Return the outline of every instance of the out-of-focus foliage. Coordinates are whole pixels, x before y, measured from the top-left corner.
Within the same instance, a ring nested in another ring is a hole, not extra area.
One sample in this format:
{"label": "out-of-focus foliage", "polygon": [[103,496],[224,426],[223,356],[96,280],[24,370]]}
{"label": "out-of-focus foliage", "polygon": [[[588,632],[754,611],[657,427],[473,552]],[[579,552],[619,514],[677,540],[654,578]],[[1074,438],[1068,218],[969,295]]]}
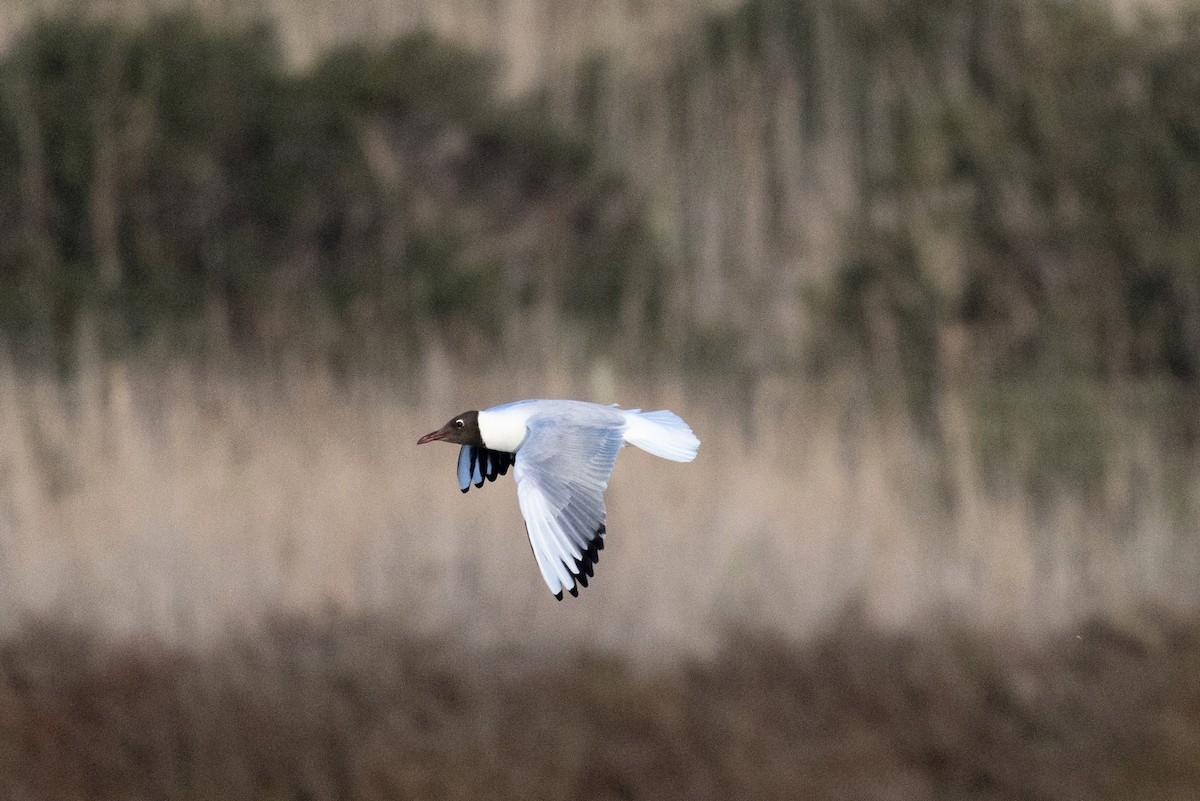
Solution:
{"label": "out-of-focus foliage", "polygon": [[193,348],[218,316],[239,343],[256,348],[298,344],[330,353],[368,341],[410,350],[421,337],[440,332],[468,357],[498,332],[504,314],[541,305],[607,340],[616,326],[609,309],[637,306],[625,320],[646,321],[657,258],[641,228],[637,206],[620,182],[598,168],[588,149],[551,127],[535,108],[503,103],[495,97],[492,62],[420,33],[377,48],[347,44],[299,75],[286,69],[269,27],[220,29],[186,15],[171,15],[140,26],[59,19],[37,22],[12,45],[0,67],[0,328],[21,356],[43,358],[69,350],[80,318],[94,319],[104,345],[116,349],[158,338]]}
{"label": "out-of-focus foliage", "polygon": [[822,3],[753,0],[680,32],[654,59],[622,61],[618,52],[582,53],[576,75],[551,79],[542,98],[502,100],[492,83],[499,65],[422,33],[384,46],[344,45],[300,72],[286,70],[270,28],[219,28],[182,15],[131,24],[46,20],[17,37],[0,64],[0,328],[27,355],[61,352],[81,316],[94,321],[111,347],[163,338],[191,347],[220,317],[239,343],[346,349],[371,341],[383,352],[412,352],[436,338],[464,357],[511,351],[522,312],[548,310],[538,336],[552,342],[577,326],[591,348],[619,347],[623,357],[660,356],[685,368],[748,377],[853,363],[904,385],[911,406],[927,414],[935,388],[951,374],[971,374],[988,383],[1070,374],[1095,382],[1151,378],[1191,385],[1200,375],[1200,23],[1186,12],[1122,24],[1101,4],[1016,0]]}
{"label": "out-of-focus foliage", "polygon": [[[646,184],[682,262],[703,279],[691,296],[700,323],[733,336],[737,352],[766,370],[795,367],[797,351],[808,349],[823,366],[855,358],[876,371],[902,376],[920,398],[949,368],[939,342],[966,333],[960,363],[989,380],[1068,372],[1102,380],[1154,376],[1192,383],[1200,366],[1200,18],[1186,14],[1120,22],[1105,3],[1013,0],[946,0],[828,3],[815,0],[748,0],[687,35],[658,78],[622,74],[615,64],[592,58],[579,73],[574,104],[609,155],[653,176]],[[800,295],[816,299],[808,326],[796,325]],[[621,146],[631,134],[648,140],[638,152]],[[660,171],[643,152],[671,154]]]}
{"label": "out-of-focus foliage", "polygon": [[[935,298],[934,313],[913,315],[896,303],[890,316],[905,343],[931,340],[937,327],[957,323],[970,332],[977,367],[996,377],[1020,376],[1039,369],[1103,377],[1164,376],[1191,382],[1200,368],[1200,122],[1195,101],[1200,95],[1200,24],[1123,27],[1095,7],[1076,3],[1029,3],[995,0],[985,3],[866,4],[845,22],[865,44],[864,94],[876,81],[886,80],[889,91],[883,112],[892,150],[881,169],[866,171],[863,218],[914,243],[915,266],[904,279],[896,269],[880,269],[878,279],[864,285],[859,264],[849,260],[838,279],[842,298],[868,300],[864,289],[896,297],[895,282],[905,282],[907,295]],[[950,279],[937,273],[938,238],[953,240],[960,259]]]}

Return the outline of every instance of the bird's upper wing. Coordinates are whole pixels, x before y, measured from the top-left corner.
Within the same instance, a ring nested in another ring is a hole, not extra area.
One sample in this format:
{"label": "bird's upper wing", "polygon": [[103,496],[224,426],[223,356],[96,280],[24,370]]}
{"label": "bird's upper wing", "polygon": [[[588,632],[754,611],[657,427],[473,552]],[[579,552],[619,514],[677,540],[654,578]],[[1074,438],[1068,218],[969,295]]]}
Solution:
{"label": "bird's upper wing", "polygon": [[561,600],[563,591],[578,595],[577,583],[585,587],[605,541],[605,507],[603,495],[623,440],[624,420],[620,414],[583,415],[562,412],[534,415],[528,423],[529,434],[520,449],[515,469],[519,503],[526,525],[533,552],[541,573],[550,590]]}
{"label": "bird's upper wing", "polygon": [[485,480],[494,481],[498,475],[504,475],[515,459],[515,454],[492,450],[482,447],[466,445],[461,447],[457,470],[460,489],[464,494],[473,482],[477,488],[482,486]]}

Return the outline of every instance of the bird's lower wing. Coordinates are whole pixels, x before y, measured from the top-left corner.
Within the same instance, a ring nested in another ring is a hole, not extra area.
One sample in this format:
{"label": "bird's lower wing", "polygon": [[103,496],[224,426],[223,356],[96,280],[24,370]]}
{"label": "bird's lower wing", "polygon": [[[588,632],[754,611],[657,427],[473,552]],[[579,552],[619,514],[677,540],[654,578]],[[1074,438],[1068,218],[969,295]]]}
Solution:
{"label": "bird's lower wing", "polygon": [[599,551],[603,549],[606,529],[602,514],[598,521],[581,522],[567,519],[562,515],[556,515],[549,501],[537,485],[529,481],[518,483],[518,497],[534,557],[544,580],[552,593],[561,601],[564,589],[574,596],[578,596],[578,586],[586,587],[588,578],[594,575],[594,565],[599,561]]}
{"label": "bird's lower wing", "polygon": [[519,502],[538,567],[551,592],[561,599],[564,590],[577,596],[579,586],[587,586],[606,536],[604,492],[622,441],[622,429],[619,424],[578,424],[572,421],[539,421],[530,419],[530,433],[521,449],[515,472]]}

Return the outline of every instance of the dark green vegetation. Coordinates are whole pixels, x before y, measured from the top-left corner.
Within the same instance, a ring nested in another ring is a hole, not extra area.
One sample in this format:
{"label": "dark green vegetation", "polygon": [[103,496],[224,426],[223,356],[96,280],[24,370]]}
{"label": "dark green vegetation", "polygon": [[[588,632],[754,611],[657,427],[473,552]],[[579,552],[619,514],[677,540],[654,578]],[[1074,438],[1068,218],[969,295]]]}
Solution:
{"label": "dark green vegetation", "polygon": [[[292,345],[366,355],[365,342],[411,354],[435,330],[461,354],[504,351],[509,314],[539,308],[558,326],[581,329],[593,348],[620,347],[695,368],[792,369],[805,348],[818,368],[855,360],[876,371],[906,376],[918,407],[958,363],[945,352],[946,331],[966,337],[960,361],[991,382],[1076,374],[1085,380],[1160,379],[1191,385],[1200,377],[1200,23],[1196,14],[1121,26],[1098,4],[1004,0],[833,4],[754,0],[681,35],[658,78],[619,80],[603,54],[587,59],[573,90],[551,85],[546,100],[505,101],[495,92],[493,62],[422,34],[377,48],[349,45],[298,71],[285,69],[271,29],[219,28],[182,15],[137,25],[59,20],[38,22],[17,38],[0,64],[0,327],[11,347],[35,358],[70,349],[80,319],[91,319],[107,348],[163,340],[195,348],[218,323],[243,346]],[[806,342],[773,327],[797,314],[817,322]],[[812,216],[818,228],[838,231],[834,254],[809,249]],[[657,170],[644,170],[647,153],[662,154]]]}
{"label": "dark green vegetation", "polygon": [[[823,256],[804,250],[806,231],[797,221],[823,211],[841,232],[827,284],[813,286],[824,321],[821,355],[852,352],[874,366],[935,382],[945,365],[938,332],[957,327],[966,332],[971,368],[994,380],[1045,371],[1111,379],[1160,375],[1191,384],[1200,373],[1200,14],[1120,24],[1103,3],[949,0],[830,3],[752,0],[731,13],[711,18],[684,48],[664,91],[674,99],[671,124],[680,149],[699,159],[739,151],[746,202],[763,204],[755,235],[733,228],[724,236],[758,252],[766,265],[742,264],[747,281],[783,285],[797,257],[811,266]],[[716,152],[701,138],[693,110],[701,104],[723,107],[738,124]],[[697,261],[703,247],[724,247],[733,263],[748,258],[727,245],[711,245],[697,229],[683,247]],[[594,79],[584,75],[582,96],[595,95]]]}
{"label": "dark green vegetation", "polygon": [[492,63],[423,34],[380,48],[346,45],[299,74],[287,71],[269,28],[221,30],[190,16],[167,16],[141,26],[57,20],[36,23],[12,45],[0,66],[0,312],[0,328],[22,357],[45,358],[71,349],[80,319],[91,319],[107,349],[160,341],[191,350],[213,329],[230,332],[240,347],[268,349],[288,345],[330,354],[353,348],[360,359],[372,344],[411,353],[422,336],[442,328],[468,354],[499,333],[504,314],[543,305],[606,338],[621,307],[636,336],[654,292],[655,263],[633,201],[620,182],[597,165],[586,147],[550,127],[533,104],[504,104],[494,96]]}
{"label": "dark green vegetation", "polygon": [[1200,622],[1146,612],[1132,629],[1092,623],[1027,649],[1014,649],[948,628],[926,635],[887,635],[850,617],[802,647],[751,636],[737,637],[713,658],[641,674],[613,655],[594,654],[558,660],[513,653],[482,659],[457,656],[437,643],[368,621],[339,619],[320,625],[287,622],[271,626],[265,637],[229,641],[196,655],[149,644],[108,647],[85,635],[44,627],[28,627],[0,645],[0,787],[6,797],[27,799],[153,798],[270,800],[481,798],[770,799],[992,799],[1117,801],[1194,798],[1200,783]]}

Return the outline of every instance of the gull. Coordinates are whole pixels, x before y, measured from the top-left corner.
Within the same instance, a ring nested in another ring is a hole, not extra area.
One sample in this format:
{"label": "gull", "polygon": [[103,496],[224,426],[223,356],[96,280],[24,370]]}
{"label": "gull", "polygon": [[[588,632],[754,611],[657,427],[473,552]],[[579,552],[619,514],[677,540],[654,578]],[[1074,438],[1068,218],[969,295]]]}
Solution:
{"label": "gull", "polygon": [[626,443],[670,461],[691,462],[696,456],[700,442],[682,418],[667,410],[648,412],[580,401],[535,399],[519,401],[456,415],[445,426],[418,439],[418,445],[439,440],[461,445],[458,461],[459,489],[465,494],[473,482],[477,488],[514,468],[519,504],[537,566],[551,593],[561,602],[564,590],[576,597],[592,576],[607,534],[604,494],[619,451]]}

